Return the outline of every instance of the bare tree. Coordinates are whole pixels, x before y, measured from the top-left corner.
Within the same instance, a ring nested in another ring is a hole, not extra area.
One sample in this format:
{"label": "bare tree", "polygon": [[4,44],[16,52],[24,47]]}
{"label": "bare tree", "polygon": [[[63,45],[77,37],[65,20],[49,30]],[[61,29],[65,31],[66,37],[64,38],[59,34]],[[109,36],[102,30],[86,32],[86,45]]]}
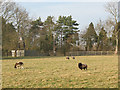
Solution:
{"label": "bare tree", "polygon": [[28,28],[30,27],[28,12],[25,10],[27,9],[25,9],[15,2],[14,2],[11,0],[5,0],[0,3],[1,6],[0,7],[2,10],[1,15],[2,13],[2,16],[6,21],[7,22],[11,23],[10,22],[14,25],[15,29],[16,27],[16,32],[18,32],[18,38],[21,38],[22,36],[22,41],[25,45],[24,39],[23,39],[27,32],[28,32]]}
{"label": "bare tree", "polygon": [[102,27],[104,26],[104,22],[100,19],[97,23],[95,27],[96,33],[99,34],[99,32],[100,32]]}
{"label": "bare tree", "polygon": [[14,14],[16,7],[16,3],[14,2],[11,1],[13,0],[6,0],[1,2],[1,6],[0,7],[2,12],[1,13],[2,17],[7,21],[5,22],[13,22],[11,21],[15,18],[13,18],[15,13]]}
{"label": "bare tree", "polygon": [[[27,10],[18,5],[16,5],[16,8],[14,14],[14,26],[15,26],[19,36],[19,38],[22,38],[22,43],[25,44],[24,37],[25,39],[25,36],[27,33],[29,29],[28,29],[30,26],[30,20],[28,14],[28,12],[26,11]],[[23,47],[25,48],[24,44]]]}
{"label": "bare tree", "polygon": [[118,3],[116,2],[108,2],[105,6],[105,10],[112,16],[110,17],[109,18],[109,19],[107,23],[108,25],[112,25],[114,27],[113,30],[115,31],[116,39],[116,43],[115,54],[119,53],[118,52],[118,32],[117,28],[118,20]]}

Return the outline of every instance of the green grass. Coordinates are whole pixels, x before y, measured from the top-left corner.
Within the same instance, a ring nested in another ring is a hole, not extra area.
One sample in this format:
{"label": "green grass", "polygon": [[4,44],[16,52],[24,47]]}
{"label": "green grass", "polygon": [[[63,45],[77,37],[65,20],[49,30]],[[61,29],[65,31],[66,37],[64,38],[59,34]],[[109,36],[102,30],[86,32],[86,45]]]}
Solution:
{"label": "green grass", "polygon": [[[118,88],[118,57],[116,56],[76,56],[76,59],[74,60],[70,58],[70,60],[66,60],[65,57],[49,57],[30,59],[18,59],[10,60],[12,59],[3,60],[2,63],[2,88]],[[24,69],[14,69],[14,64],[19,61],[23,61],[24,63]],[[80,62],[84,63],[88,65],[88,70],[80,70],[78,67],[78,63]]]}

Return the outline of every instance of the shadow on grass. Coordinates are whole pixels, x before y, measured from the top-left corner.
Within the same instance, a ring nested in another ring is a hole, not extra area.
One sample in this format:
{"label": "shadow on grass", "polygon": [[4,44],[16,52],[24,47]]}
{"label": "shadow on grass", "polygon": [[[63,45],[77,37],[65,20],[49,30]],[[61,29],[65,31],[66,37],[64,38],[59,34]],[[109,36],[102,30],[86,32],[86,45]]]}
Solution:
{"label": "shadow on grass", "polygon": [[64,57],[62,56],[26,56],[24,57],[2,57],[2,60],[6,60],[10,59],[8,60],[19,59],[31,59],[44,58],[52,58],[56,57],[54,58],[59,57]]}
{"label": "shadow on grass", "polygon": [[2,57],[2,60],[9,59],[23,59],[25,57]]}

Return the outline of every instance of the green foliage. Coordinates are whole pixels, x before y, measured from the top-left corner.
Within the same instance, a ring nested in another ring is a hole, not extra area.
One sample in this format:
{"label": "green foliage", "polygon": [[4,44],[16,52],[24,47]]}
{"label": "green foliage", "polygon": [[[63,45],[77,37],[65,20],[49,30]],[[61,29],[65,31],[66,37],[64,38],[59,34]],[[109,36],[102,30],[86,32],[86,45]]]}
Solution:
{"label": "green foliage", "polygon": [[29,33],[29,37],[28,40],[29,38],[28,42],[29,40],[28,45],[29,46],[28,49],[31,50],[36,50],[43,53],[48,52],[53,49],[53,34],[52,33],[54,30],[53,26],[54,26],[53,18],[54,17],[48,16],[45,22],[43,22],[42,23],[41,18],[39,18],[36,20],[31,22],[32,27],[31,28]]}
{"label": "green foliage", "polygon": [[13,25],[11,24],[13,23],[6,23],[6,21],[3,17],[2,20],[2,46],[3,56],[6,52],[7,55],[8,53],[9,52],[13,49],[17,49],[17,44],[18,40],[16,31]]}
{"label": "green foliage", "polygon": [[37,41],[39,37],[40,33],[41,28],[42,30],[41,26],[43,26],[43,22],[42,22],[40,17],[34,21],[31,22],[31,27],[29,31],[28,38],[27,37],[28,42],[26,44],[27,49],[33,49],[31,50],[35,49],[36,50],[38,48],[37,45],[38,42]]}
{"label": "green foliage", "polygon": [[104,27],[102,27],[100,33],[99,32],[98,43],[98,48],[96,49],[100,50],[104,50],[102,51],[109,49],[107,48],[108,44],[108,40],[107,33],[104,29]]}
{"label": "green foliage", "polygon": [[118,22],[118,49],[120,52],[120,22]]}
{"label": "green foliage", "polygon": [[[2,22],[3,38],[3,51],[6,52],[10,51],[12,49],[18,49],[19,39],[20,35],[22,37],[24,37],[25,48],[25,50],[36,50],[40,52],[41,53],[49,53],[59,50],[57,51],[61,51],[62,54],[66,55],[66,53],[72,51],[79,50],[79,48],[83,48],[81,49],[84,50],[84,48],[86,48],[87,51],[96,50],[113,50],[116,45],[116,32],[114,29],[112,36],[112,37],[107,38],[107,33],[104,29],[104,27],[103,26],[97,36],[96,31],[92,22],[90,23],[88,28],[87,29],[86,33],[82,35],[82,39],[85,43],[85,46],[84,45],[84,44],[81,45],[79,34],[79,30],[78,27],[79,25],[75,19],[74,21],[71,15],[69,16],[59,16],[58,20],[56,21],[54,20],[54,16],[48,16],[46,20],[43,22],[40,17],[37,19],[30,22],[29,21],[30,26],[26,27],[29,29],[25,29],[23,28],[27,25],[20,26],[21,27],[20,29],[19,26],[19,22],[17,29],[16,27],[14,22],[12,23],[6,23],[6,19],[2,18]],[[78,44],[75,42],[78,42],[79,46],[75,45]],[[19,29],[19,32],[18,29],[17,31],[18,27]],[[119,29],[119,24],[118,27]],[[26,18],[25,20],[27,20]],[[23,22],[22,23],[23,25]]]}
{"label": "green foliage", "polygon": [[59,33],[58,37],[60,41],[59,46],[60,44],[60,50],[62,46],[63,47],[66,47],[62,49],[65,49],[61,51],[64,51],[64,53],[70,50],[67,49],[73,48],[73,45],[75,45],[77,40],[78,40],[78,33],[79,31],[77,27],[79,24],[78,25],[77,21],[73,20],[71,15],[67,17],[65,16],[59,16],[57,23],[57,29],[58,27],[57,32],[58,35]]}
{"label": "green foliage", "polygon": [[89,24],[89,28],[88,26],[87,31],[82,37],[83,39],[86,43],[86,50],[89,50],[87,51],[92,50],[93,46],[97,41],[98,37],[94,28],[94,26],[92,22]]}

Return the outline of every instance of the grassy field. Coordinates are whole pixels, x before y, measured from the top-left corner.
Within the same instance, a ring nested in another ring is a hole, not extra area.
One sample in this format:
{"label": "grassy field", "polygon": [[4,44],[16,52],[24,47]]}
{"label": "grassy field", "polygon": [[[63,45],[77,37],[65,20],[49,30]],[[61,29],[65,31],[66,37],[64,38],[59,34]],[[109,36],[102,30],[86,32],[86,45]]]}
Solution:
{"label": "grassy field", "polygon": [[[76,56],[76,59],[74,60],[70,58],[70,60],[66,60],[65,57],[50,57],[26,59],[7,59],[2,61],[2,88],[118,88],[118,57],[116,56]],[[14,64],[19,61],[23,61],[24,63],[24,69],[14,69]],[[80,70],[78,67],[78,63],[80,62],[84,63],[88,65],[88,70]]]}

